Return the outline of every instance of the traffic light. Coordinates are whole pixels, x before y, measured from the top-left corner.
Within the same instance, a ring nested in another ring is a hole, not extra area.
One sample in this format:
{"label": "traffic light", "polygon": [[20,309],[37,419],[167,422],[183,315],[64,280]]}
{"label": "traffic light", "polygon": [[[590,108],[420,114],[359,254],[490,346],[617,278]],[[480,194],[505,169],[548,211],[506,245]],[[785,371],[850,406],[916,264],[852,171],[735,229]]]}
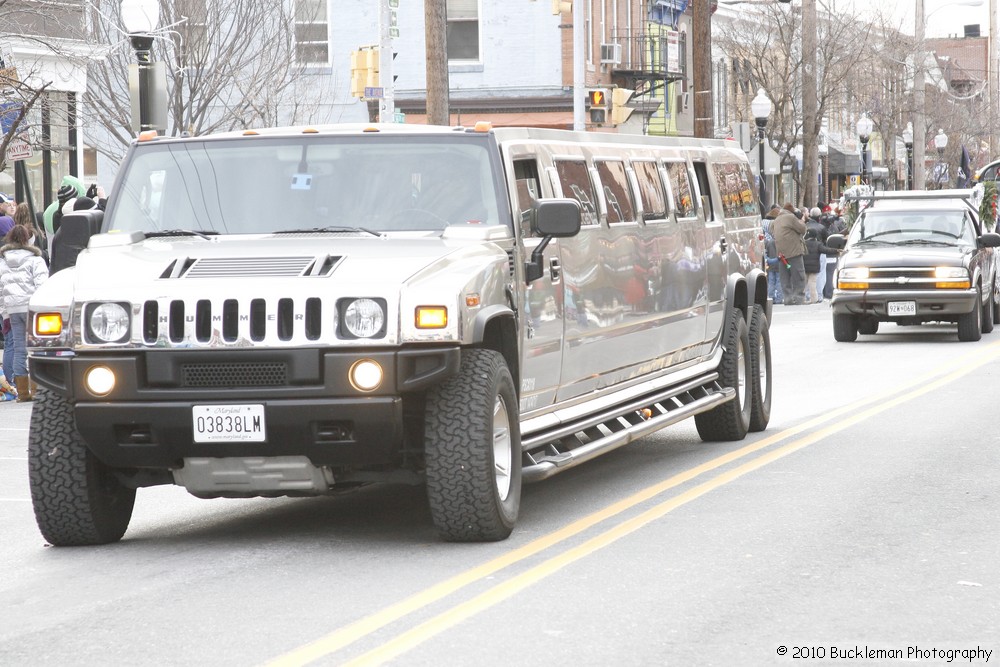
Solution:
{"label": "traffic light", "polygon": [[572,12],[572,1],[556,0],[552,0],[552,15],[558,15],[562,13],[568,13]]}
{"label": "traffic light", "polygon": [[628,102],[634,94],[634,90],[622,88],[613,88],[611,98],[612,105],[611,110],[611,121],[612,125],[619,125],[625,122],[630,116],[634,109],[630,107],[626,106]]}
{"label": "traffic light", "polygon": [[603,89],[588,90],[588,100],[590,123],[597,125],[603,125],[607,119],[607,91]]}

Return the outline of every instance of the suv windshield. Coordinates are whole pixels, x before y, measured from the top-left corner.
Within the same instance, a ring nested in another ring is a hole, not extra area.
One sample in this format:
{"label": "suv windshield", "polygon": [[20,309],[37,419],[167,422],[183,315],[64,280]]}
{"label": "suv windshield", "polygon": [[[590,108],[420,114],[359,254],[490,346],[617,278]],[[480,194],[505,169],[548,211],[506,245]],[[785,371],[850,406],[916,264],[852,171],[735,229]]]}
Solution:
{"label": "suv windshield", "polygon": [[265,233],[326,228],[359,228],[372,231],[442,231],[447,225],[502,224],[496,194],[498,190],[488,144],[479,137],[321,136],[279,138],[249,136],[245,138],[151,144],[139,147],[126,165],[105,222],[105,230],[156,232],[168,230],[187,230],[225,234]]}
{"label": "suv windshield", "polygon": [[870,209],[864,213],[852,229],[849,241],[851,245],[868,243],[909,244],[975,245],[977,235],[970,219],[961,211],[948,210],[934,211],[882,211]]}

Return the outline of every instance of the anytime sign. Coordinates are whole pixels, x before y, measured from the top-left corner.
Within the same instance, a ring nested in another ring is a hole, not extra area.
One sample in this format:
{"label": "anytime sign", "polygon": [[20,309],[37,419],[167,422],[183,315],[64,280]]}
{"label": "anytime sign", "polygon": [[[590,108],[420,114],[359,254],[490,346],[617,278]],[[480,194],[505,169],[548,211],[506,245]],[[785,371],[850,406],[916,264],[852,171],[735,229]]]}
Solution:
{"label": "anytime sign", "polygon": [[30,158],[34,155],[31,146],[23,136],[19,136],[13,138],[8,146],[6,153],[6,157],[8,161],[13,162]]}

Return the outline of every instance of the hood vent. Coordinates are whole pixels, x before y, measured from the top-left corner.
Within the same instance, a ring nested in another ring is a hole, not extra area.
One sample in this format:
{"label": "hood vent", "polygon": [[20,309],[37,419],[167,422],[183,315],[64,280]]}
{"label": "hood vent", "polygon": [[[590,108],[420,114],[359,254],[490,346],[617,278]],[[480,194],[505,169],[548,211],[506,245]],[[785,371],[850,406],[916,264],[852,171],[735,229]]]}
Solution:
{"label": "hood vent", "polygon": [[330,275],[343,258],[339,256],[323,255],[318,256],[258,257],[188,258],[177,259],[171,262],[160,275],[160,279],[171,279],[188,278],[193,279],[277,277],[302,277],[306,276],[321,277]]}

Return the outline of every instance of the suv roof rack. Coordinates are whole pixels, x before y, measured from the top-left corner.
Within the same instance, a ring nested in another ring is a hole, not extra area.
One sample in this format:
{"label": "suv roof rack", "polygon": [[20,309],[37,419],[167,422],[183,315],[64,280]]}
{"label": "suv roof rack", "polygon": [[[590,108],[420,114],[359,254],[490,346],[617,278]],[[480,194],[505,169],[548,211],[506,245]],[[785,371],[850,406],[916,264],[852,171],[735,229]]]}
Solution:
{"label": "suv roof rack", "polygon": [[870,207],[875,201],[884,200],[916,201],[950,199],[962,201],[975,215],[978,220],[979,207],[979,200],[982,196],[982,189],[980,185],[977,192],[977,187],[969,188],[959,188],[936,190],[890,191],[879,191],[861,195],[845,195],[844,199],[848,201],[866,201]]}

